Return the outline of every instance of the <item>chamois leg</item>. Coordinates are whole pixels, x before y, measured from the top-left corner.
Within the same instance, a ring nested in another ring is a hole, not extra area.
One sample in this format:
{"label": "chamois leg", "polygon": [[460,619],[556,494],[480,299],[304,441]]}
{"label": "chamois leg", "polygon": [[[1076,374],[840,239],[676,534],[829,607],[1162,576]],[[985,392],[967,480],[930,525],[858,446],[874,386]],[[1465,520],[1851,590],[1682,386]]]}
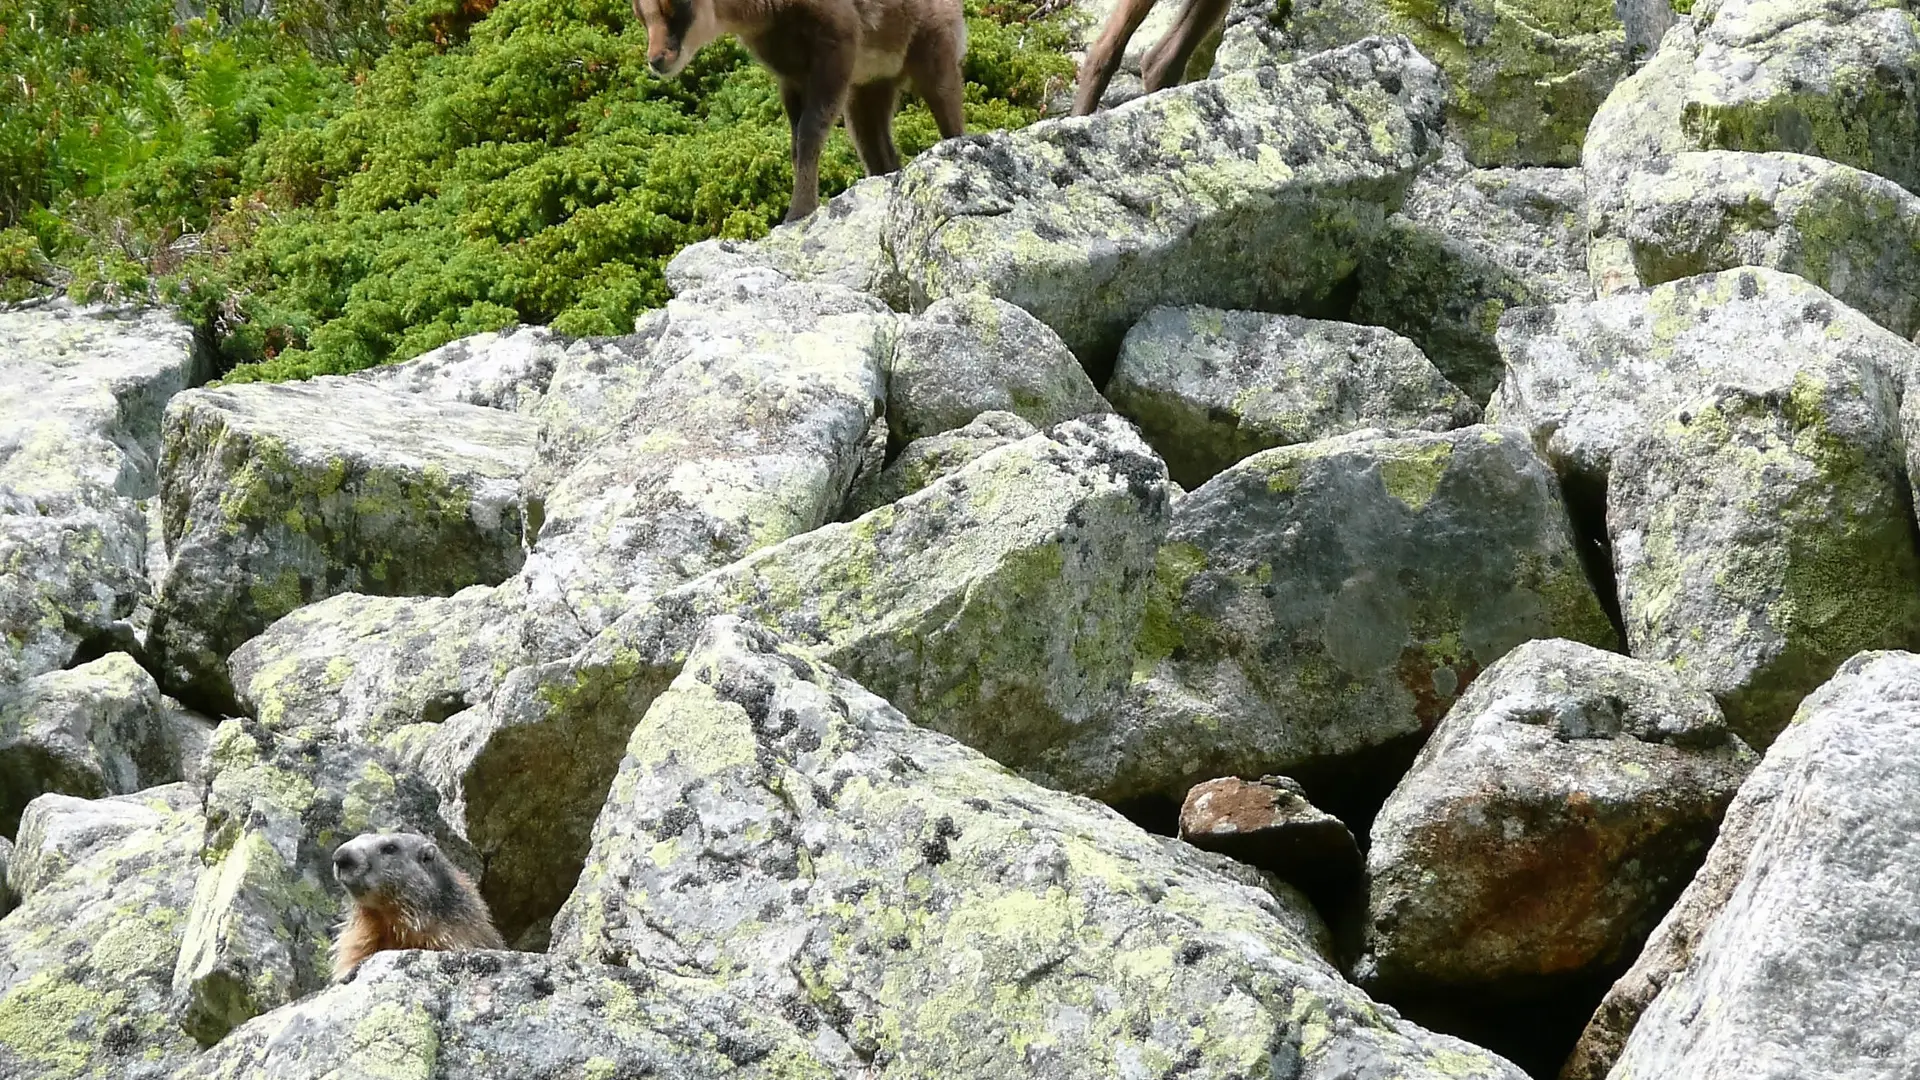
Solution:
{"label": "chamois leg", "polygon": [[1224,18],[1228,7],[1228,0],[1188,0],[1175,24],[1167,33],[1143,58],[1142,71],[1145,90],[1151,92],[1181,83],[1187,66],[1200,43]]}
{"label": "chamois leg", "polygon": [[892,123],[897,101],[898,86],[894,80],[883,79],[852,88],[846,113],[847,124],[868,176],[878,176],[893,172],[900,166],[897,148],[892,135]]}
{"label": "chamois leg", "polygon": [[783,221],[790,223],[809,216],[818,206],[818,165],[824,143],[846,96],[851,73],[852,56],[849,50],[834,50],[816,56],[812,68],[804,79],[788,85],[783,79],[782,98],[790,119],[794,173],[794,185],[790,208]]}
{"label": "chamois leg", "polygon": [[1150,10],[1154,0],[1121,0],[1120,6],[1116,7],[1096,40],[1088,50],[1080,71],[1072,115],[1077,116],[1089,115],[1096,109],[1123,57],[1125,47]]}
{"label": "chamois leg", "polygon": [[915,91],[927,103],[943,140],[964,134],[964,79],[962,71],[962,45],[954,30],[922,35],[909,50],[905,67]]}

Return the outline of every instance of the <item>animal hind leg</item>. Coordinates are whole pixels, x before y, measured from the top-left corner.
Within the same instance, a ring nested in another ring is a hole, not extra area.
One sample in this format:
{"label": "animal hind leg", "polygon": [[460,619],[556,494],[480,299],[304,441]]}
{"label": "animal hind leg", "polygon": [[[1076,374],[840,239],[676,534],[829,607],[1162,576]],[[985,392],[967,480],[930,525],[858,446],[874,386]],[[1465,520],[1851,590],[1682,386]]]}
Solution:
{"label": "animal hind leg", "polygon": [[958,35],[965,32],[957,27],[921,35],[911,48],[906,59],[906,71],[916,92],[926,103],[934,118],[942,139],[949,139],[964,134],[964,80],[961,67],[963,43]]}
{"label": "animal hind leg", "polygon": [[1079,75],[1072,115],[1077,116],[1089,115],[1096,109],[1122,59],[1126,46],[1152,7],[1154,0],[1122,0],[1109,17],[1098,38],[1087,51]]}
{"label": "animal hind leg", "polygon": [[1160,41],[1143,58],[1142,71],[1145,90],[1150,93],[1179,83],[1200,42],[1225,18],[1229,0],[1188,0],[1175,24]]}
{"label": "animal hind leg", "polygon": [[854,87],[850,94],[846,115],[848,127],[868,176],[876,176],[891,173],[899,168],[900,161],[892,133],[892,123],[897,101],[898,86],[894,80],[884,79]]}

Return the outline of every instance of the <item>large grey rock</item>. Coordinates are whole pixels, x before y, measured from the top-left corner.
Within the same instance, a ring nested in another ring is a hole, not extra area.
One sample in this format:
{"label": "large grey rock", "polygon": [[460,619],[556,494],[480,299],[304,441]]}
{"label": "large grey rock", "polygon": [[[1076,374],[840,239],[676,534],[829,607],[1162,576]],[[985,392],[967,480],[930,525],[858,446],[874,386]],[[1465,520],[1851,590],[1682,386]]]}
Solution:
{"label": "large grey rock", "polygon": [[893,440],[899,445],[957,429],[988,411],[1009,412],[1039,428],[1093,413],[1112,411],[1075,358],[1052,330],[1021,308],[979,292],[937,300],[918,316],[905,321],[888,373],[886,416]]}
{"label": "large grey rock", "polygon": [[1412,342],[1384,329],[1286,316],[1187,307],[1153,309],[1126,334],[1107,392],[1121,413],[1134,421],[1167,462],[1170,475],[1185,488],[1200,486],[1219,472],[1260,451],[1367,428],[1444,430],[1476,422],[1481,411],[1435,368]]}
{"label": "large grey rock", "polygon": [[206,833],[191,910],[184,924],[172,984],[183,1029],[208,1046],[246,1020],[325,986],[329,975],[329,945],[347,898],[332,876],[331,853],[342,843],[364,832],[408,832],[433,836],[449,859],[474,872],[481,868],[471,852],[442,822],[434,789],[395,761],[391,754],[319,730],[277,735],[250,719],[223,722],[213,741],[205,799]]}
{"label": "large grey rock", "polygon": [[1370,918],[1365,955],[1355,971],[1364,986],[1383,995],[1519,993],[1527,988],[1613,970],[1636,951],[1703,860],[1726,806],[1758,758],[1731,730],[1712,700],[1670,669],[1560,639],[1526,643],[1493,664],[1461,696],[1374,820],[1368,857]]}
{"label": "large grey rock", "polygon": [[137,501],[157,493],[161,411],[173,395],[205,379],[209,366],[193,348],[189,327],[163,315],[117,318],[60,306],[48,309],[0,313],[0,696],[18,681],[66,666],[83,644],[109,640],[131,643],[134,629],[127,623],[147,589],[145,520]]}
{"label": "large grey rock", "polygon": [[1182,1062],[1195,1075],[1521,1076],[1499,1058],[1393,1019],[1354,989],[1316,952],[1314,919],[1296,893],[1223,873],[1202,853],[1141,831],[1106,808],[1022,781],[952,740],[920,728],[858,685],[762,630],[725,617],[709,625],[681,674],[644,715],[594,833],[594,847],[578,888],[556,922],[555,954],[586,960],[726,973],[727,984],[760,1007],[821,1025],[816,1045],[841,1045],[877,1076],[986,1074],[1054,1077],[1146,1073]]}
{"label": "large grey rock", "polygon": [[[1738,794],[1704,867],[1596,1017],[1596,1027],[1633,1028],[1611,1076],[1716,1078],[1807,1074],[1877,1080],[1911,1076],[1920,1066],[1920,1051],[1905,1020],[1920,1010],[1920,984],[1913,978],[1909,943],[1920,938],[1920,918],[1910,884],[1920,872],[1913,836],[1920,825],[1920,659],[1905,653],[1869,653],[1848,661],[1830,683],[1809,698]],[[1577,1053],[1568,1077],[1599,1076],[1604,1063]],[[1582,1051],[1598,1050],[1591,1027]]]}
{"label": "large grey rock", "polygon": [[1588,123],[1614,84],[1628,73],[1630,52],[1615,0],[1583,0],[1565,5],[1541,0],[1481,0],[1445,5],[1408,5],[1385,0],[1304,0],[1286,5],[1241,1],[1233,4],[1215,58],[1214,75],[1292,60],[1353,42],[1368,34],[1403,34],[1446,72],[1449,87],[1446,116],[1450,134],[1462,143],[1470,160],[1481,166],[1571,165],[1578,161]]}
{"label": "large grey rock", "polygon": [[[849,519],[905,498],[993,450],[1036,434],[1036,427],[1010,412],[992,411],[982,413],[963,427],[914,441],[901,451],[896,460],[857,480],[849,499]],[[882,430],[882,451],[886,436]]]}
{"label": "large grey rock", "polygon": [[189,903],[203,827],[196,790],[179,783],[94,803],[55,794],[35,799],[24,816],[10,872],[22,902],[0,922],[0,1076],[10,1080],[160,1080],[191,1060],[195,1045],[176,1025],[170,1002],[170,979]]}
{"label": "large grey rock", "polygon": [[1607,514],[1626,635],[1633,655],[1673,665],[1717,698],[1735,730],[1757,748],[1768,746],[1801,700],[1855,652],[1881,647],[1920,648],[1920,571],[1897,408],[1898,383],[1866,356],[1804,365],[1787,388],[1729,388],[1703,393],[1652,424],[1617,456],[1607,494]]}
{"label": "large grey rock", "polygon": [[1361,260],[1351,319],[1388,328],[1413,340],[1441,372],[1477,404],[1488,401],[1504,370],[1495,340],[1499,318],[1509,308],[1588,298],[1585,182],[1579,170],[1547,168],[1474,169],[1451,147],[1446,156],[1416,179],[1401,210],[1391,218]]}
{"label": "large grey rock", "polygon": [[1703,0],[1693,11],[1700,44],[1680,106],[1683,131],[1700,148],[1812,154],[1879,174],[1912,190],[1920,187],[1920,20],[1903,0]]}
{"label": "large grey rock", "polygon": [[1903,337],[1920,330],[1920,199],[1892,181],[1851,167],[1798,154],[1721,152],[1680,153],[1663,170],[1636,172],[1627,183],[1621,225],[1639,283],[1648,285],[1746,265],[1766,266],[1801,276]]}
{"label": "large grey rock", "polygon": [[1105,739],[1105,723],[1126,685],[1154,553],[1166,529],[1168,497],[1163,466],[1121,419],[1106,415],[1068,423],[990,453],[926,489],[848,524],[829,525],[715,571],[630,613],[570,660],[514,673],[488,708],[472,708],[445,721],[419,758],[449,799],[448,812],[488,862],[483,892],[509,939],[558,907],[586,850],[588,836],[636,717],[673,677],[704,618],[732,612],[787,633],[828,661],[859,675],[922,725],[948,733],[1013,766],[1068,787],[1087,784],[1078,762]]}
{"label": "large grey rock", "polygon": [[526,1080],[531,1077],[617,1078],[654,1075],[779,1080],[851,1080],[853,1072],[829,1064],[793,1022],[733,997],[713,980],[681,976],[665,970],[612,967],[499,951],[448,953],[404,951],[375,954],[350,982],[247,1023],[177,1076],[182,1080],[333,1080],[346,1077],[422,1078],[441,1075],[479,1080]]}
{"label": "large grey rock", "polygon": [[113,653],[72,670],[49,672],[27,681],[11,700],[0,701],[0,835],[12,834],[27,803],[49,791],[93,800],[198,777],[213,725],[161,694],[153,678],[125,653]]}
{"label": "large grey rock", "polygon": [[1617,85],[1594,116],[1583,149],[1581,163],[1586,182],[1588,275],[1595,290],[1603,295],[1640,284],[1626,236],[1626,192],[1637,172],[1664,170],[1679,153],[1699,149],[1682,131],[1680,114],[1700,40],[1692,20],[1681,20],[1668,31],[1658,50],[1645,65]]}
{"label": "large grey rock", "polygon": [[1799,277],[1763,268],[1746,268],[1692,278],[1583,303],[1524,309],[1504,317],[1498,339],[1509,370],[1489,409],[1489,419],[1527,429],[1563,478],[1601,492],[1616,452],[1690,398],[1723,384],[1790,395],[1798,374],[1831,364],[1876,366],[1898,387],[1920,357],[1919,350]]}
{"label": "large grey rock", "polygon": [[1197,780],[1224,775],[1363,769],[1370,755],[1423,737],[1484,668],[1529,639],[1560,636],[1610,648],[1617,639],[1582,569],[1552,474],[1519,431],[1477,426],[1440,434],[1366,432],[1262,452],[1180,499],[1156,567],[1127,707],[1085,762],[1086,788],[1109,798],[1159,794],[1178,799]]}
{"label": "large grey rock", "polygon": [[901,172],[894,189],[886,236],[916,309],[948,296],[982,290],[1024,308],[1053,328],[1101,383],[1127,327],[1157,304],[1207,303],[1232,308],[1291,310],[1324,303],[1355,267],[1359,251],[1398,203],[1419,166],[1438,152],[1440,73],[1402,39],[1374,39],[1295,63],[1189,84],[1086,118],[1043,122],[1021,131],[948,140],[920,155]]}
{"label": "large grey rock", "polygon": [[574,345],[541,326],[519,326],[500,331],[483,333],[451,342],[406,362],[374,368],[357,374],[355,378],[384,388],[437,401],[456,402],[516,412],[526,412],[539,401],[561,360]]}
{"label": "large grey rock", "polygon": [[686,293],[643,318],[637,334],[567,355],[535,414],[541,420],[540,461],[533,482],[544,498],[545,521],[515,589],[540,625],[547,658],[564,656],[634,605],[701,574],[833,519],[844,502],[868,428],[884,398],[882,373],[896,336],[895,317],[878,299],[839,286],[799,284],[765,269],[732,273]]}
{"label": "large grey rock", "polygon": [[800,221],[780,225],[756,242],[712,238],[684,247],[663,269],[667,285],[677,296],[742,269],[770,268],[792,278],[845,287],[878,296],[896,308],[905,309],[905,286],[883,241],[890,200],[892,177],[869,177],[824,203],[817,212]]}
{"label": "large grey rock", "polygon": [[170,565],[159,589],[150,644],[168,688],[220,704],[232,699],[224,662],[233,649],[290,611],[333,594],[446,595],[470,585],[497,583],[521,568],[529,512],[520,479],[532,463],[534,425],[509,412],[389,390],[356,378],[325,377],[298,384],[254,384],[181,394],[168,409],[163,494]]}

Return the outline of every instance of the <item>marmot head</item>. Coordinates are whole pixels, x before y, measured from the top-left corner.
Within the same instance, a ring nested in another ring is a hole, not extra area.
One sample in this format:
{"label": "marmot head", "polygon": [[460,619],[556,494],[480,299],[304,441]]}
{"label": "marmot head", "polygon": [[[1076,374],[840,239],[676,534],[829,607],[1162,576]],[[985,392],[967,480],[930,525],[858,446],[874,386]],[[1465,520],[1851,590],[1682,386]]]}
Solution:
{"label": "marmot head", "polygon": [[333,854],[334,875],[357,902],[383,905],[393,902],[417,903],[433,898],[444,889],[445,872],[438,846],[425,836],[405,833],[371,833],[361,835],[340,845]]}

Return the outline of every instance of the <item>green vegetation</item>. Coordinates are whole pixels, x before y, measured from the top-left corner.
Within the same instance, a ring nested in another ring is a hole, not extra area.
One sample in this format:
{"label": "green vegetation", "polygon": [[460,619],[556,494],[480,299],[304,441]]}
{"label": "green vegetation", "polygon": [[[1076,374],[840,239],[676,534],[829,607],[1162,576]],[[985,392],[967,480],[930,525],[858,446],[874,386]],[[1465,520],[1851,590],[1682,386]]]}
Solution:
{"label": "green vegetation", "polygon": [[[280,379],[349,371],[412,356],[455,338],[517,322],[550,323],[564,334],[617,334],[666,297],[660,268],[681,246],[705,237],[760,235],[783,215],[791,185],[787,127],[771,77],[729,40],[709,47],[678,80],[660,81],[644,68],[644,32],[620,0],[298,0],[268,21],[209,14],[176,25],[172,0],[0,0],[0,301],[62,287],[75,298],[177,302],[218,341],[236,380]],[[1058,27],[1015,1],[969,0],[968,129],[1025,125],[1072,74]],[[841,190],[861,174],[849,141],[837,131],[822,162],[823,196]],[[925,107],[910,101],[895,127],[903,155],[919,152],[938,138]]]}

